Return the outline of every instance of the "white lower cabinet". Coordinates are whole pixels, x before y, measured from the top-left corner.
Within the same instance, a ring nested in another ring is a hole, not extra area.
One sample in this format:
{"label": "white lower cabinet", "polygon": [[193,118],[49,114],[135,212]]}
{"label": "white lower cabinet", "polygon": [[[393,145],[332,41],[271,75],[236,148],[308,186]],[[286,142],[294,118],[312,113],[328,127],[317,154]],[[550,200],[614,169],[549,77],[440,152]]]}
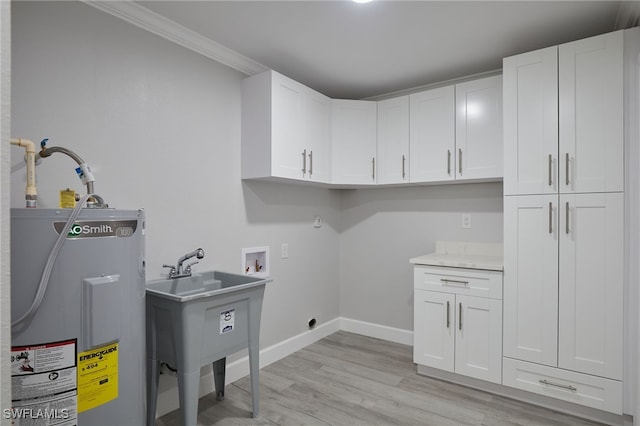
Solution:
{"label": "white lower cabinet", "polygon": [[[475,283],[489,284],[489,293],[501,294],[501,273],[494,271],[471,271],[460,268],[458,274],[455,268],[445,268],[416,266],[414,288],[414,362],[423,365],[495,383],[501,383],[502,375],[502,302],[500,298],[483,297],[471,295],[479,291]],[[439,287],[437,291],[424,289]]]}
{"label": "white lower cabinet", "polygon": [[538,364],[522,361],[505,357],[503,361],[503,384],[507,386],[558,399],[618,414],[622,414],[622,399],[623,387],[622,382],[591,375],[560,369]]}
{"label": "white lower cabinet", "polygon": [[[624,193],[588,193],[579,194],[506,196],[504,200],[505,249],[504,258],[504,385],[547,395],[618,414],[622,414],[623,359]],[[529,375],[534,373],[559,378],[548,383],[530,379]]]}

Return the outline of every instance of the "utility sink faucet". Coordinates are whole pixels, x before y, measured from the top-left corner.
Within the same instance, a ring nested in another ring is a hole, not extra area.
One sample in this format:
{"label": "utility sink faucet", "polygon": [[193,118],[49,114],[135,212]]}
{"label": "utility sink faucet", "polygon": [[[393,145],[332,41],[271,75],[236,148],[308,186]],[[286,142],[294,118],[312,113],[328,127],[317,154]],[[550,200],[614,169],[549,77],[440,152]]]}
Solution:
{"label": "utility sink faucet", "polygon": [[200,262],[196,261],[189,263],[183,267],[183,263],[187,260],[195,257],[198,259],[204,258],[204,251],[201,247],[197,249],[188,253],[178,259],[176,266],[164,264],[163,267],[170,268],[169,277],[171,279],[175,278],[188,277],[192,275],[191,266]]}

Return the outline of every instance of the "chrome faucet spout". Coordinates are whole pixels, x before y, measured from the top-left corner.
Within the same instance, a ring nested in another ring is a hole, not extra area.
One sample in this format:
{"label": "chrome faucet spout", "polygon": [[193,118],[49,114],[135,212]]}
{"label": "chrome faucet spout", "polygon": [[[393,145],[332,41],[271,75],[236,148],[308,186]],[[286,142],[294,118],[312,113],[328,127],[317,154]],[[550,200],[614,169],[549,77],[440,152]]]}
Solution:
{"label": "chrome faucet spout", "polygon": [[179,258],[175,267],[170,265],[163,265],[163,267],[171,268],[169,274],[169,278],[176,278],[187,277],[192,275],[191,269],[191,265],[199,262],[194,262],[190,264],[185,268],[183,268],[183,263],[187,260],[195,257],[198,259],[203,259],[205,254],[203,248],[199,248]]}

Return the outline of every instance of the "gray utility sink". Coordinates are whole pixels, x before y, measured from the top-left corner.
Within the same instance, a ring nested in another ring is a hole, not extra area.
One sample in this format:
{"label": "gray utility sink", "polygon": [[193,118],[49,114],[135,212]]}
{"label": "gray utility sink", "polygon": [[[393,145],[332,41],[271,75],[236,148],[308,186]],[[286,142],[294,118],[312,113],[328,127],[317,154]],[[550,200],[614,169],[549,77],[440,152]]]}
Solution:
{"label": "gray utility sink", "polygon": [[224,395],[226,357],[247,347],[249,354],[253,418],[258,416],[259,333],[262,303],[265,286],[272,279],[226,273],[218,271],[209,271],[202,273],[196,273],[189,277],[153,280],[147,283],[146,291],[147,353],[147,425],[153,425],[155,421],[160,362],[164,362],[177,370],[180,406],[183,426],[197,425],[197,414],[200,367],[212,363],[217,399],[222,400]]}

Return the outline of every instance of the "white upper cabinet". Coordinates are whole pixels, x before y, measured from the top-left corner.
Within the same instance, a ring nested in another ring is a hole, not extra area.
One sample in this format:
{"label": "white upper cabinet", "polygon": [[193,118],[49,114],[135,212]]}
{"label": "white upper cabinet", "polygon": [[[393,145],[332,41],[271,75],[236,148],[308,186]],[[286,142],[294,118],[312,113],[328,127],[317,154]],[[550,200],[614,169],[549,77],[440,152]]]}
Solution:
{"label": "white upper cabinet", "polygon": [[377,127],[378,132],[377,147],[377,184],[409,183],[409,96],[402,96],[378,102],[377,109],[378,118]]}
{"label": "white upper cabinet", "polygon": [[373,101],[341,100],[334,99],[332,103],[332,183],[337,184],[345,184],[370,185],[376,183],[376,171],[377,121],[377,103]]}
{"label": "white upper cabinet", "polygon": [[624,31],[619,31],[565,44],[559,46],[559,115],[560,119],[559,136],[560,192],[610,192],[623,190],[623,110],[624,106],[623,89]]}
{"label": "white upper cabinet", "polygon": [[461,83],[455,85],[456,95],[456,129],[455,133],[456,159],[456,179],[474,179],[503,178],[503,141],[502,76],[494,76]]}
{"label": "white upper cabinet", "polygon": [[624,167],[623,154],[623,30],[504,59],[504,134],[505,138],[504,159],[504,195],[520,194],[605,192],[622,191]]}
{"label": "white upper cabinet", "polygon": [[410,95],[410,182],[431,182],[468,179],[498,179],[502,177],[503,150],[502,137],[502,76],[493,76],[425,91]]}
{"label": "white upper cabinet", "polygon": [[410,95],[410,182],[423,182],[453,180],[456,174],[455,163],[455,93],[454,86],[447,86]]}
{"label": "white upper cabinet", "polygon": [[330,182],[331,99],[273,71],[268,71],[242,80],[242,178],[282,178],[320,182]]}
{"label": "white upper cabinet", "polygon": [[241,179],[263,179],[281,181],[323,183],[329,185],[360,185],[426,183],[454,180],[496,180],[502,177],[501,92],[500,76],[485,78],[381,101],[333,100],[272,70],[244,79],[242,85]]}
{"label": "white upper cabinet", "polygon": [[503,60],[504,113],[504,195],[558,193],[558,157],[557,47],[552,47],[507,58]]}

